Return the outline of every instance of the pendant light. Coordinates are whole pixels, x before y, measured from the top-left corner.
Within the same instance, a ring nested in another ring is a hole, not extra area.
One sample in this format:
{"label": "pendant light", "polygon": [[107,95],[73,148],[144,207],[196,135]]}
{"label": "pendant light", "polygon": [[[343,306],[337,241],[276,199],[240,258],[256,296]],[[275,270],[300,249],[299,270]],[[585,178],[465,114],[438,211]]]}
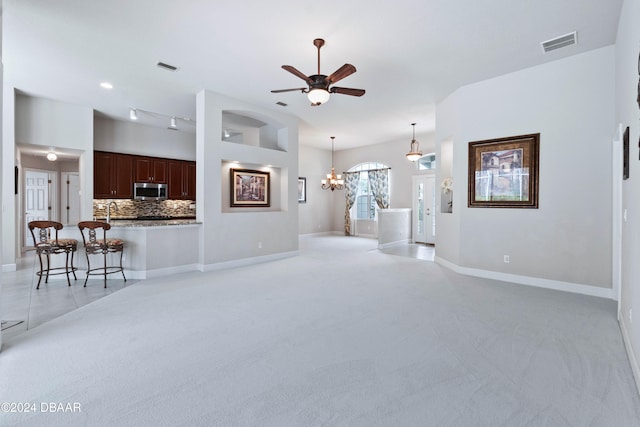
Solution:
{"label": "pendant light", "polygon": [[331,173],[327,174],[327,179],[321,180],[321,188],[327,190],[325,189],[329,189],[333,192],[335,189],[342,190],[344,187],[344,181],[341,177],[341,175],[336,175],[335,172],[333,157],[334,151],[334,141],[335,137],[333,136],[331,137],[332,145],[332,162]]}
{"label": "pendant light", "polygon": [[415,138],[415,127],[416,123],[412,123],[413,129],[413,138],[411,142],[410,148],[410,152],[406,154],[407,159],[413,162],[417,161],[418,159],[422,157],[422,153],[419,148],[419,143]]}

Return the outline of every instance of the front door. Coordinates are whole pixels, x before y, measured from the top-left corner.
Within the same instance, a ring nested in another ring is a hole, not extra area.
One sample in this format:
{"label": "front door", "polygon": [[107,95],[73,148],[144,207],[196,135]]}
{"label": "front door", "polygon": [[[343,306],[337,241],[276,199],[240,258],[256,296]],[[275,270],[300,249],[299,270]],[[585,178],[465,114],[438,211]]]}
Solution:
{"label": "front door", "polygon": [[435,244],[435,177],[432,175],[419,175],[413,177],[412,182],[413,205],[412,226],[412,240],[417,243]]}
{"label": "front door", "polygon": [[30,221],[45,220],[49,220],[48,185],[48,173],[44,172],[30,171],[25,171],[25,236],[24,245],[29,246],[33,245],[33,240],[27,225]]}

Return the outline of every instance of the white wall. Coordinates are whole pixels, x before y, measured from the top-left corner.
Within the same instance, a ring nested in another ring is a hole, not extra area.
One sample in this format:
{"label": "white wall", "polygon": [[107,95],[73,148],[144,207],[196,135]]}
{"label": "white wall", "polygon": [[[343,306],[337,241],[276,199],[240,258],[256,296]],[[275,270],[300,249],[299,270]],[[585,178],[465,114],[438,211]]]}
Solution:
{"label": "white wall", "polygon": [[[412,134],[407,131],[407,137],[390,142],[338,151],[334,152],[336,173],[341,173],[358,164],[368,162],[377,162],[382,163],[390,167],[390,208],[412,208],[412,176],[427,172],[416,170],[416,164],[407,160],[406,155],[410,148]],[[333,230],[340,233],[344,232],[345,198],[343,192],[335,200],[335,206],[333,214]],[[436,151],[434,133],[424,134],[417,133],[416,138],[420,143],[420,149],[425,154]]]}
{"label": "white wall", "polygon": [[94,150],[114,152],[192,161],[196,159],[196,137],[194,133],[172,130],[123,121],[118,121],[96,116],[94,128]]}
{"label": "white wall", "polygon": [[[622,208],[627,210],[627,221],[622,223],[622,284],[621,293],[620,322],[632,367],[640,389],[640,369],[639,365],[640,345],[640,328],[637,320],[640,315],[640,257],[640,170],[638,143],[640,136],[640,108],[636,100],[639,76],[638,63],[640,52],[640,27],[637,19],[640,15],[640,3],[636,0],[625,0],[620,17],[616,46],[616,86],[615,90],[616,100],[616,122],[630,127],[630,177],[622,183]],[[634,325],[630,310],[636,318]]]}
{"label": "white wall", "polygon": [[335,201],[340,196],[333,192],[321,189],[321,180],[325,178],[331,167],[331,154],[330,150],[324,150],[308,146],[300,145],[299,150],[299,176],[306,178],[306,191],[307,199],[306,203],[298,203],[298,209],[299,213],[298,228],[298,234],[326,233],[332,231],[332,215]]}
{"label": "white wall", "polygon": [[[80,155],[80,190],[82,195],[81,210],[81,217],[88,218],[92,217],[93,179],[93,110],[86,107],[40,98],[14,94],[16,89],[12,88],[5,92],[3,102],[3,116],[6,123],[15,123],[15,126],[5,126],[3,130],[3,155],[7,155],[3,160],[4,170],[13,170],[18,161],[15,144],[29,144],[63,150],[70,150]],[[4,232],[3,247],[3,266],[15,266],[18,243],[22,228],[22,216],[19,211],[21,193],[14,195],[13,180],[3,180],[3,204],[4,212],[14,212],[14,215],[2,214],[2,224]],[[89,154],[89,159],[84,158]]]}
{"label": "white wall", "polygon": [[[454,215],[454,227],[460,230],[459,236],[438,234],[436,255],[441,258],[458,253],[460,257],[449,260],[459,267],[558,282],[564,284],[611,289],[611,260],[611,142],[614,126],[614,47],[610,46],[463,87],[454,94],[452,100],[441,103],[437,111],[437,140],[442,141],[450,138],[453,142]],[[467,208],[468,142],[540,132],[540,149],[539,209]],[[588,293],[611,296],[611,292],[584,289]],[[510,255],[510,264],[503,263],[503,255]],[[440,244],[449,246],[442,252],[438,251]]]}
{"label": "white wall", "polygon": [[[200,263],[205,270],[230,265],[235,261],[254,258],[270,259],[298,251],[298,212],[297,191],[298,169],[298,121],[295,117],[263,110],[204,89],[196,95],[197,120],[196,153],[197,196],[196,217],[203,225],[200,246]],[[240,208],[228,209],[229,174],[225,170],[234,160],[240,168],[271,170],[277,175],[272,182],[271,191],[279,194],[270,208]],[[247,116],[269,123],[280,129],[277,135],[284,140],[279,146],[286,147],[287,151],[277,150],[256,146],[222,141],[222,111],[246,112]]]}

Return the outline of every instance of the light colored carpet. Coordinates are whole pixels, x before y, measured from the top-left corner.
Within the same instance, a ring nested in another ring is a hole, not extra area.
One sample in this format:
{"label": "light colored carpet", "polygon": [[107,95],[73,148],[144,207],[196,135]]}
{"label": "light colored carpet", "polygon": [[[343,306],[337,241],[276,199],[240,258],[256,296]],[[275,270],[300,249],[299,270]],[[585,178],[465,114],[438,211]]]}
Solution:
{"label": "light colored carpet", "polygon": [[461,276],[430,262],[379,253],[373,240],[334,236],[303,238],[299,257],[241,268],[142,281],[9,340],[0,356],[0,402],[33,402],[80,403],[80,413],[0,413],[0,425],[121,426],[205,425],[228,426],[629,426],[640,425],[640,403],[615,316],[614,301]]}

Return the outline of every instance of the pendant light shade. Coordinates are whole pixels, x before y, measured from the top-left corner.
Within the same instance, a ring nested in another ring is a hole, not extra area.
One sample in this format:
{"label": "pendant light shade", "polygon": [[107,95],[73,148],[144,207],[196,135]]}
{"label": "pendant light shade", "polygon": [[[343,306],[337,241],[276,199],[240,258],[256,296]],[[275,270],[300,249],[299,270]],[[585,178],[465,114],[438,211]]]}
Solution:
{"label": "pendant light shade", "polygon": [[417,123],[412,123],[413,129],[413,137],[411,142],[410,149],[409,153],[406,154],[407,159],[413,162],[417,161],[418,159],[422,157],[422,153],[419,148],[419,143],[415,138],[415,124]]}

